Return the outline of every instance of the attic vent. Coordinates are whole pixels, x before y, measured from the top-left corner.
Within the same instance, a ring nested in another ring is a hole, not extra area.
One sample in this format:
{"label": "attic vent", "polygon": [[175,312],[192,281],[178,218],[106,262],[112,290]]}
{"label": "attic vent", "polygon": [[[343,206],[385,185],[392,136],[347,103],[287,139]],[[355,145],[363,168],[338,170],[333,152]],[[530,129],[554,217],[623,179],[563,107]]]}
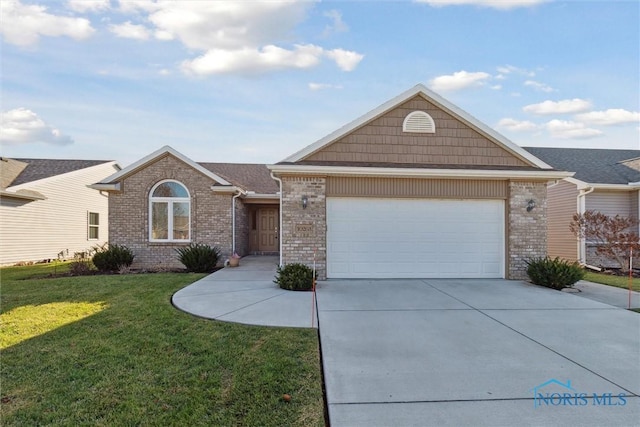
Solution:
{"label": "attic vent", "polygon": [[435,133],[435,124],[433,119],[430,115],[423,111],[413,111],[406,116],[403,122],[403,132],[418,133]]}

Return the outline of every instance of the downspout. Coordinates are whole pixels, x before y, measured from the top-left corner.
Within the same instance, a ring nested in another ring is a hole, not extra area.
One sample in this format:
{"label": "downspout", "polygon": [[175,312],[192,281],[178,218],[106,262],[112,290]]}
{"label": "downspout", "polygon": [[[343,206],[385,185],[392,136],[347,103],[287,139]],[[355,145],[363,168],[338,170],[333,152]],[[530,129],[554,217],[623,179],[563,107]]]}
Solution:
{"label": "downspout", "polygon": [[282,260],[283,258],[282,247],[282,219],[283,213],[282,209],[283,205],[283,184],[281,179],[275,176],[273,172],[270,173],[272,179],[276,180],[279,184],[280,191],[279,204],[279,234],[278,238],[279,242],[279,265],[281,268],[283,264]]}
{"label": "downspout", "polygon": [[[589,194],[595,190],[595,187],[587,187],[587,188],[579,190],[579,193],[577,197],[577,211],[579,215],[584,214],[586,207],[586,200],[585,196]],[[577,243],[578,247],[578,259],[581,264],[586,264],[586,242],[584,238],[579,238]]]}
{"label": "downspout", "polygon": [[242,195],[247,193],[242,190],[238,188],[237,190],[237,194],[235,194],[232,198],[232,254],[236,254],[236,199]]}

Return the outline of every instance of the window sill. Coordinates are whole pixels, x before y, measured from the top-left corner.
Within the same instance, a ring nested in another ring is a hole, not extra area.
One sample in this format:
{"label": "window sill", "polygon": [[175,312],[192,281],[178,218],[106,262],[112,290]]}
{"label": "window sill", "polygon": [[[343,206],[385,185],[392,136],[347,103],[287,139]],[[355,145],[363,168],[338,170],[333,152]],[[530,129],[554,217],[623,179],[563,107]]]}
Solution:
{"label": "window sill", "polygon": [[183,245],[187,245],[191,243],[191,240],[176,240],[172,241],[164,240],[160,241],[154,240],[149,240],[148,243],[151,246],[170,246]]}

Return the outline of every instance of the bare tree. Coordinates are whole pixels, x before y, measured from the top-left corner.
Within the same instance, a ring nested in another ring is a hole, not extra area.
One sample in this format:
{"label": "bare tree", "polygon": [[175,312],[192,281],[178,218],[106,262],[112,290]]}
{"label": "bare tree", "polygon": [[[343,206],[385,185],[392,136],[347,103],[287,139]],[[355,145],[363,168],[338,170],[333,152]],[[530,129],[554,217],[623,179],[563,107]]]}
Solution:
{"label": "bare tree", "polygon": [[595,244],[595,250],[597,254],[613,259],[617,262],[623,272],[629,272],[629,258],[630,250],[633,249],[634,254],[634,258],[640,254],[640,237],[637,233],[639,221],[635,218],[619,216],[609,216],[593,210],[589,210],[581,214],[574,214],[573,219],[570,225],[570,229],[575,236]]}

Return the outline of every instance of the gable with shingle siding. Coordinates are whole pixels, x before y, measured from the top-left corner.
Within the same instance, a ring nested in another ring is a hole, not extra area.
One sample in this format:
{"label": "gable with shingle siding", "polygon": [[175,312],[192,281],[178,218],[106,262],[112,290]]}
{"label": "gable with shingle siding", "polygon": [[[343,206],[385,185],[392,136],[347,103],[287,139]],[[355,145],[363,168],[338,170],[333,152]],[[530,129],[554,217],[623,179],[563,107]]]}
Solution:
{"label": "gable with shingle siding", "polygon": [[[345,162],[434,165],[524,167],[530,166],[473,128],[427,100],[418,95],[305,158],[305,162]],[[408,114],[417,110],[427,112],[435,122],[435,133],[403,133],[403,121]]]}

